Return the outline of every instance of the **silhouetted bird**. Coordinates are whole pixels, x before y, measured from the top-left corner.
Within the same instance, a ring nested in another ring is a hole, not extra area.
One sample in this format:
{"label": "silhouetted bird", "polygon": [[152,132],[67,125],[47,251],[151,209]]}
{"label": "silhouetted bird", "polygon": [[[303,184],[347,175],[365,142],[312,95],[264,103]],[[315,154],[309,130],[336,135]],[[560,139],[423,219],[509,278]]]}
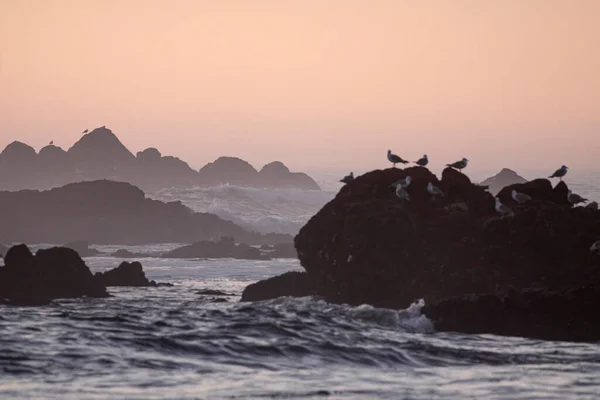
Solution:
{"label": "silhouetted bird", "polygon": [[428,158],[427,154],[424,154],[423,157],[416,161],[415,163],[420,166],[425,167],[428,163]]}
{"label": "silhouetted bird", "polygon": [[393,163],[393,167],[395,168],[395,166],[398,162],[399,163],[405,164],[409,162],[396,155],[391,152],[391,150],[388,150],[387,155],[388,160]]}
{"label": "silhouetted bird", "polygon": [[86,129],[83,131],[83,135],[84,134],[88,133],[88,129]]}
{"label": "silhouetted bird", "polygon": [[49,145],[53,145],[53,141],[50,141]]}
{"label": "silhouetted bird", "polygon": [[351,182],[355,179],[353,173],[354,172],[350,172],[350,174],[346,176],[342,179],[341,178],[340,182],[345,183],[347,184]]}
{"label": "silhouetted bird", "polygon": [[554,178],[558,177],[562,182],[562,177],[564,177],[568,171],[568,167],[564,165],[562,165],[561,168],[557,169],[549,178]]}
{"label": "silhouetted bird", "polygon": [[469,161],[465,158],[462,159],[462,160],[455,162],[451,164],[446,164],[446,166],[460,170],[462,173],[462,169],[463,169],[467,166],[468,162]]}

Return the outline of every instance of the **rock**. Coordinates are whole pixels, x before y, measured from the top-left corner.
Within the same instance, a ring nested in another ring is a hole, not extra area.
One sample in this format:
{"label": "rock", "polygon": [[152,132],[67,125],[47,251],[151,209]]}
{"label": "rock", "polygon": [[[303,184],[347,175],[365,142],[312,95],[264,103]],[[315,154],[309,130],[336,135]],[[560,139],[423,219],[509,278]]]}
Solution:
{"label": "rock", "polygon": [[268,254],[272,258],[297,258],[297,253],[293,243],[279,243],[274,246],[274,251]]}
{"label": "rock", "polygon": [[141,263],[135,261],[131,263],[127,262],[123,262],[116,268],[103,272],[98,272],[93,276],[98,282],[105,286],[126,286],[137,287],[156,286],[156,282],[147,279],[143,270]]}
{"label": "rock", "polygon": [[301,297],[312,296],[316,294],[315,288],[308,274],[304,272],[293,271],[251,284],[245,288],[242,294],[241,301],[261,301],[285,296],[296,297]]}
{"label": "rock", "polygon": [[490,192],[495,195],[506,186],[517,184],[526,183],[527,180],[512,170],[507,168],[503,168],[499,173],[492,177],[488,178],[481,182],[481,186],[487,186]]}
{"label": "rock", "polygon": [[261,254],[260,250],[242,243],[236,244],[233,237],[223,237],[218,241],[201,241],[175,249],[162,255],[165,258],[227,258],[248,259],[262,260],[270,258]]}
{"label": "rock", "polygon": [[288,167],[281,162],[275,161],[264,166],[258,174],[258,179],[260,186],[266,187],[281,188],[289,187],[290,188],[297,188],[307,190],[320,190],[320,188],[314,180],[304,173],[294,173],[290,171]]}
{"label": "rock", "polygon": [[220,157],[212,163],[206,164],[203,168],[199,170],[199,181],[206,185],[216,185],[227,184],[243,186],[252,186],[256,183],[258,172],[248,162],[236,157]]}
{"label": "rock", "polygon": [[89,247],[89,242],[82,240],[76,241],[68,243],[62,246],[68,248],[75,250],[81,257],[92,257],[101,253],[97,250]]}
{"label": "rock", "polygon": [[14,141],[7,146],[0,154],[0,187],[6,190],[19,190],[40,184],[40,177],[38,165],[37,155],[34,149],[30,146],[18,141]]}
{"label": "rock", "polygon": [[105,287],[95,280],[89,269],[81,258],[74,250],[62,247],[39,250],[34,256],[26,245],[18,245],[10,248],[5,257],[5,266],[0,268],[0,299],[9,304],[24,305],[39,305],[46,304],[54,299],[84,297],[108,297]]}
{"label": "rock", "polygon": [[207,289],[201,289],[196,292],[196,293],[201,295],[208,296],[233,296],[233,294],[230,294],[219,290]]}
{"label": "rock", "polygon": [[118,258],[142,258],[147,257],[146,255],[138,253],[134,253],[128,250],[124,249],[120,249],[110,255],[113,257]]}

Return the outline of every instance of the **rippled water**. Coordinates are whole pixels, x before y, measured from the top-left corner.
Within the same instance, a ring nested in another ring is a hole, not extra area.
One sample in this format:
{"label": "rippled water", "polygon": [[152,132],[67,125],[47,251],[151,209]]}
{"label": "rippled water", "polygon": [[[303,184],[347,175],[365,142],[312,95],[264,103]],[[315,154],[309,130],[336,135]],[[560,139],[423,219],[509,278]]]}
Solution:
{"label": "rippled water", "polygon": [[[144,398],[259,399],[299,398],[366,399],[375,398],[398,399],[469,398],[503,399],[528,398],[550,399],[597,398],[600,391],[600,344],[576,344],[501,337],[435,333],[429,321],[419,313],[418,304],[405,311],[331,305],[308,298],[275,300],[255,303],[239,303],[239,294],[248,283],[300,267],[296,260],[252,261],[227,260],[199,261],[145,259],[144,263],[148,278],[175,283],[174,287],[142,288],[111,288],[112,299],[63,300],[40,308],[0,307],[0,398],[12,399],[39,398],[66,399]],[[121,260],[100,256],[86,260],[94,272],[113,267]],[[214,303],[215,296],[201,295],[201,289],[219,289],[230,294],[226,302]]]}

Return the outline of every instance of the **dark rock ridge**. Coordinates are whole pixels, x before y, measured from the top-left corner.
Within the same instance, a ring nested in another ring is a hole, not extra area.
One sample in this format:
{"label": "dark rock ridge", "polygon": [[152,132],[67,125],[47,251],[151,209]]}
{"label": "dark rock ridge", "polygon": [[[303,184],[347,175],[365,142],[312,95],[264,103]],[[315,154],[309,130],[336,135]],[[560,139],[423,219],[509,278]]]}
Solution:
{"label": "dark rock ridge", "polygon": [[163,254],[162,257],[167,258],[231,258],[242,259],[265,260],[270,258],[262,254],[260,250],[243,243],[236,243],[234,237],[222,237],[217,241],[200,241],[193,244],[184,246],[173,250]]}
{"label": "dark rock ridge", "polygon": [[251,284],[245,288],[242,294],[241,301],[258,301],[271,299],[284,296],[295,297],[303,297],[316,295],[315,286],[308,274],[304,272],[294,271],[290,271],[278,276],[273,277]]}
{"label": "dark rock ridge", "polygon": [[146,198],[141,190],[127,183],[104,181],[99,181],[75,183],[46,191],[25,190],[16,192],[0,192],[0,243],[65,243],[83,238],[89,243],[134,245],[153,243],[191,243],[201,240],[209,240],[227,235],[249,244],[266,244],[292,241],[291,235],[269,234],[263,235],[247,231],[232,222],[223,220],[215,215],[206,213],[196,213],[178,201],[166,203]]}
{"label": "dark rock ridge", "polygon": [[125,262],[121,263],[118,267],[104,272],[97,272],[94,276],[95,279],[103,285],[107,287],[112,286],[121,286],[138,287],[155,286],[157,285],[155,281],[149,281],[146,277],[140,262],[135,261],[131,263]]}
{"label": "dark rock ridge", "polygon": [[481,182],[481,186],[487,186],[490,192],[495,195],[502,189],[507,186],[515,184],[525,183],[528,181],[513,170],[507,168],[503,168],[499,173],[492,177],[488,178]]}
{"label": "dark rock ridge", "polygon": [[89,242],[82,240],[70,242],[63,245],[63,247],[69,248],[74,250],[78,253],[80,257],[92,257],[101,254],[101,252],[95,249],[89,247]]}
{"label": "dark rock ridge", "polygon": [[276,188],[292,188],[320,190],[314,179],[303,173],[293,173],[280,162],[269,163],[259,172],[246,162],[235,157],[222,157],[207,165],[198,172],[177,157],[163,156],[156,148],[149,148],[134,155],[125,147],[111,130],[102,127],[85,134],[67,151],[51,144],[43,148],[37,153],[32,147],[17,141],[10,144],[0,153],[0,189],[9,190],[36,189],[47,189],[75,182],[106,179],[127,182],[137,186],[147,191],[155,191],[163,188],[203,186],[229,183],[242,186]]}
{"label": "dark rock ridge", "polygon": [[59,298],[94,297],[108,297],[105,287],[95,279],[89,269],[79,255],[72,249],[56,247],[48,249],[38,250],[34,256],[26,245],[17,245],[10,248],[5,257],[5,266],[0,268],[0,302],[18,305],[42,305]]}
{"label": "dark rock ridge", "polygon": [[[570,293],[583,286],[589,286],[582,298],[590,299],[600,296],[593,285],[600,285],[600,256],[590,255],[589,246],[600,237],[600,211],[571,206],[566,199],[568,188],[563,181],[553,188],[548,180],[542,179],[506,187],[497,194],[500,199],[513,208],[516,215],[503,217],[495,211],[493,197],[483,186],[472,184],[467,176],[453,169],[444,169],[441,180],[423,167],[371,171],[348,184],[301,229],[294,241],[299,260],[306,271],[315,292],[327,301],[357,305],[365,303],[380,307],[405,308],[418,298],[424,298],[434,322],[445,320],[437,328],[469,332],[476,326],[485,328],[486,322],[468,321],[446,315],[445,310],[458,310],[459,300],[469,304],[472,316],[497,308],[499,313],[502,306],[484,306],[486,299],[496,297],[510,288],[520,293],[534,288],[546,293],[537,297],[519,294],[527,304],[513,313],[509,307],[502,314],[508,328],[500,329],[490,323],[488,332],[511,335],[530,335],[544,338],[539,329],[524,329],[521,320],[524,310],[534,311],[555,298],[557,306],[566,309],[572,305]],[[407,190],[412,198],[408,203],[398,200],[390,184],[409,175],[414,179]],[[515,205],[509,197],[513,188],[532,196],[534,201],[524,205]],[[429,181],[447,193],[444,198],[432,199],[425,189]],[[554,321],[542,316],[536,320],[544,329],[556,329],[555,325],[567,321],[567,317]],[[600,311],[600,303],[596,301],[585,306],[589,319]],[[580,333],[587,329],[583,321],[569,320],[571,329]],[[566,339],[575,338],[574,334],[557,336]],[[474,302],[471,296],[481,296]]]}

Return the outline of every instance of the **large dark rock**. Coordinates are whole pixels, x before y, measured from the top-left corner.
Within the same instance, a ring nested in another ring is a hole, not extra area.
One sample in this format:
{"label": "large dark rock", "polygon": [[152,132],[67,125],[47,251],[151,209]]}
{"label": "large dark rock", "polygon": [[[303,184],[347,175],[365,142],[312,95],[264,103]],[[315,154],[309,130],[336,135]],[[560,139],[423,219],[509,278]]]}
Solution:
{"label": "large dark rock", "polygon": [[296,297],[303,297],[315,295],[316,293],[313,283],[306,272],[291,271],[274,277],[251,284],[245,288],[242,294],[241,301],[258,301],[272,299],[285,296]]}
{"label": "large dark rock", "polygon": [[262,255],[259,249],[250,246],[242,243],[235,243],[234,237],[223,237],[216,241],[201,241],[172,250],[162,255],[165,258],[225,258],[248,259],[260,260],[269,259],[269,257]]}
{"label": "large dark rock", "polygon": [[517,184],[526,183],[527,180],[512,170],[507,168],[503,168],[499,173],[481,182],[481,186],[487,186],[490,192],[495,195],[506,186]]}
{"label": "large dark rock", "polygon": [[121,263],[118,267],[104,272],[97,272],[94,276],[95,279],[103,285],[108,287],[111,286],[126,286],[137,287],[156,286],[156,282],[147,279],[143,270],[141,263],[135,261],[131,263],[127,262]]}
{"label": "large dark rock", "polygon": [[224,235],[234,236],[240,241],[251,244],[278,243],[292,240],[290,235],[268,234],[263,235],[247,231],[232,222],[223,220],[216,215],[205,213],[195,213],[179,201],[166,203],[146,198],[144,192],[130,184],[110,181],[94,181],[70,184],[63,187],[40,192],[28,190],[16,192],[0,192],[0,221],[0,242],[49,243],[65,243],[77,238],[84,238],[91,244],[110,244],[189,243],[201,240],[208,240]]}
{"label": "large dark rock", "polygon": [[45,304],[54,299],[64,298],[89,297],[107,297],[108,295],[104,286],[95,280],[91,272],[79,255],[72,249],[57,247],[39,250],[34,256],[25,245],[17,245],[9,249],[5,257],[5,266],[0,268],[0,301],[11,304],[34,305]]}

